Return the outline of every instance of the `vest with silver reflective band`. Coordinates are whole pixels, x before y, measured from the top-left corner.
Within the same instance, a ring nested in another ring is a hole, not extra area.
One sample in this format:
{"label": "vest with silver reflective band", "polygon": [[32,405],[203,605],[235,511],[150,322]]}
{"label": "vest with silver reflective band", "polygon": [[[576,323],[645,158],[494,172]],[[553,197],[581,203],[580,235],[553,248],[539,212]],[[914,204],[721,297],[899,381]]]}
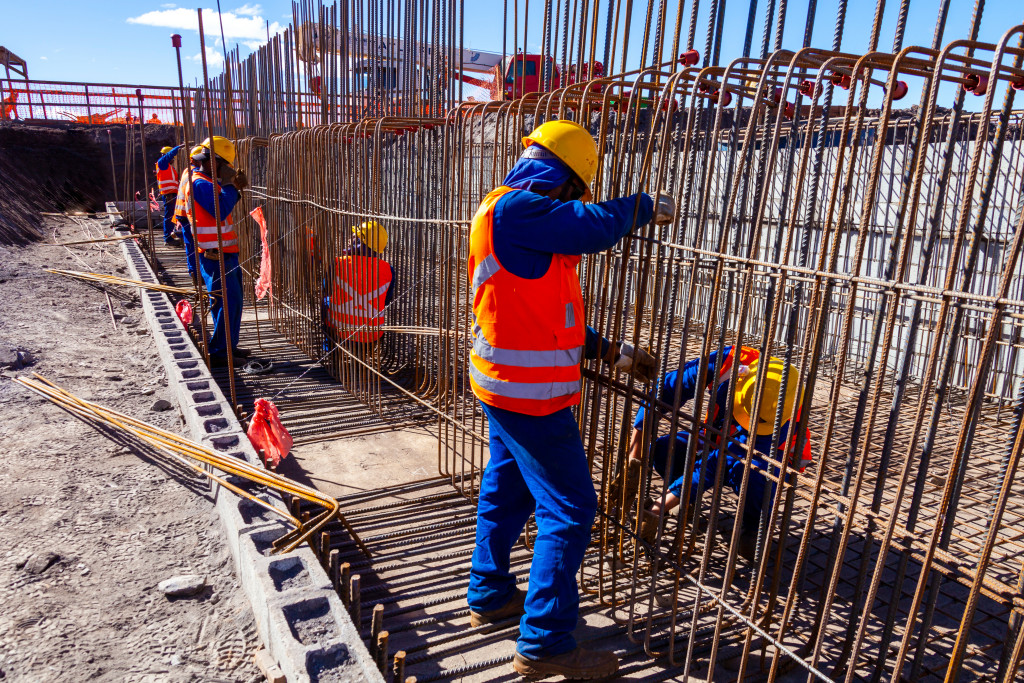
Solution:
{"label": "vest with silver reflective band", "polygon": [[[220,232],[221,238],[218,242],[218,230],[214,216],[208,212],[197,202],[192,201],[194,214],[189,216],[193,234],[199,251],[222,248],[225,253],[235,253],[239,252],[237,236],[233,228],[233,222],[230,214],[222,218]],[[194,182],[200,179],[210,181],[209,176],[193,171],[192,177]],[[220,192],[220,186],[214,184],[214,192]]]}
{"label": "vest with silver reflective band", "polygon": [[175,204],[174,216],[188,218],[188,204],[191,188],[187,171],[181,178],[178,185],[177,196]]}
{"label": "vest with silver reflective band", "polygon": [[583,301],[576,269],[580,256],[553,254],[547,272],[538,279],[520,278],[503,268],[494,250],[493,235],[494,207],[502,196],[515,190],[501,186],[486,196],[473,219],[470,238],[469,273],[473,295],[473,347],[470,356],[470,381],[475,395],[485,404],[523,414],[542,416],[579,403],[581,375],[580,366],[585,338]]}
{"label": "vest with silver reflective band", "polygon": [[387,293],[392,281],[392,269],[387,262],[379,258],[363,255],[340,256],[336,260],[333,291],[330,300],[330,325],[339,335],[341,341],[371,342],[379,340],[383,333],[381,327],[385,320],[384,310]]}
{"label": "vest with silver reflective band", "polygon": [[166,170],[161,170],[157,165],[156,172],[156,176],[160,193],[161,195],[174,194],[178,192],[179,177],[176,171],[170,164]]}

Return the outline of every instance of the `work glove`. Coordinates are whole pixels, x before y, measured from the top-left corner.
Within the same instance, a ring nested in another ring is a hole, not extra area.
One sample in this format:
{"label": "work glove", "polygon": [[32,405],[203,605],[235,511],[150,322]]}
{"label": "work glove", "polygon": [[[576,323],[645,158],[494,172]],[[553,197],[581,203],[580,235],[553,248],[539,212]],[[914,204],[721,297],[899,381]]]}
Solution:
{"label": "work glove", "polygon": [[657,358],[644,350],[636,348],[630,344],[622,342],[614,364],[617,369],[628,372],[642,382],[646,383],[655,379],[658,365]]}
{"label": "work glove", "polygon": [[630,509],[638,496],[641,476],[641,460],[634,458],[628,458],[625,467],[616,474],[609,487],[607,511],[613,516],[622,502],[623,491],[625,493],[625,501],[624,506],[626,510]]}
{"label": "work glove", "polygon": [[243,191],[249,185],[248,180],[246,174],[242,171],[237,171],[234,177],[233,183],[236,188],[239,192]]}
{"label": "work glove", "polygon": [[676,209],[674,200],[670,194],[658,193],[656,200],[654,223],[658,225],[666,225],[672,223],[675,217]]}

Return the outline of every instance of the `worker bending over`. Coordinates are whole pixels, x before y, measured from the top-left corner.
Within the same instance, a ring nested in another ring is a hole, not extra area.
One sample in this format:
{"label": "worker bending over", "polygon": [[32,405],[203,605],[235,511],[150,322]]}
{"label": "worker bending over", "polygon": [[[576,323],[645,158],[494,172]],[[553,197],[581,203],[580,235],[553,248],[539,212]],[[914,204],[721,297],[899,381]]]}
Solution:
{"label": "worker bending over", "polygon": [[330,293],[324,302],[325,318],[329,338],[336,342],[354,342],[360,345],[374,345],[383,335],[381,328],[385,320],[385,308],[392,300],[393,271],[382,255],[388,244],[388,233],[384,226],[376,221],[367,221],[351,228],[353,235],[352,244],[336,258],[328,278]]}
{"label": "worker bending over", "polygon": [[[222,367],[227,365],[227,350],[226,327],[229,326],[234,357],[246,358],[250,355],[249,351],[237,347],[242,313],[242,276],[238,259],[238,240],[234,229],[231,213],[247,183],[244,173],[235,171],[232,165],[235,159],[235,148],[229,139],[218,136],[204,140],[200,152],[191,158],[199,164],[199,169],[192,172],[192,200],[188,217],[200,256],[198,266],[207,290],[211,295],[211,313],[214,325],[208,348],[211,367]],[[212,180],[211,153],[216,156],[217,183]],[[216,222],[214,197],[217,193],[220,222]],[[224,274],[220,270],[219,249],[223,250]]]}
{"label": "worker bending over", "polygon": [[[656,439],[651,450],[651,464],[668,485],[663,497],[642,513],[641,536],[650,543],[655,538],[660,515],[678,506],[682,497],[682,487],[688,482],[690,487],[689,506],[696,505],[698,489],[713,490],[719,460],[723,459],[723,486],[739,495],[749,440],[753,433],[755,450],[745,500],[737,517],[742,521],[738,553],[749,560],[753,560],[758,526],[762,513],[765,489],[770,484],[764,473],[778,470],[764,459],[770,455],[776,413],[782,400],[782,423],[778,438],[778,461],[794,444],[789,419],[799,395],[797,369],[791,365],[786,372],[784,362],[773,357],[763,364],[756,349],[740,347],[732,413],[733,421],[727,439],[702,432],[698,438],[712,440],[706,456],[702,457],[703,443],[696,444],[694,470],[689,480],[685,475],[686,454],[691,433],[683,431]],[[681,370],[667,373],[659,386],[658,401],[672,405],[679,391],[681,406],[694,398],[698,386],[703,385],[711,392],[715,373],[719,378],[719,384],[708,410],[707,425],[720,432],[724,430],[731,371],[737,359],[732,346],[708,355],[705,382],[699,382],[700,358],[688,361]],[[635,500],[640,481],[642,429],[646,411],[641,407],[636,416],[625,477],[627,507]],[[793,460],[793,465],[802,471],[811,460],[810,431],[805,431],[800,457]],[[765,373],[764,388],[756,419],[752,416],[757,380],[760,373]],[[610,504],[618,505],[621,478],[610,487]],[[669,464],[669,451],[674,442],[674,452]],[[788,375],[783,396],[783,376]]]}
{"label": "worker bending over", "polygon": [[[179,183],[174,210],[174,217],[178,225],[185,253],[188,272],[194,283],[196,283],[197,274],[196,261],[197,256],[188,215],[188,204],[190,200],[191,188],[189,181],[189,173],[187,169],[182,175]],[[195,146],[189,154],[189,161],[193,174],[201,172],[201,164],[193,158],[202,152],[202,146]]]}
{"label": "worker bending over", "polygon": [[[584,254],[606,251],[639,224],[647,224],[655,213],[654,201],[646,193],[587,205],[598,162],[597,146],[588,131],[574,122],[557,120],[544,123],[523,141],[526,149],[501,186],[485,197],[472,222],[468,268],[473,294],[473,346],[469,369],[472,388],[489,422],[489,460],[481,481],[476,537],[468,594],[472,626],[491,623],[523,614],[513,668],[530,678],[554,675],[587,679],[610,676],[617,670],[618,660],[612,651],[587,651],[578,647],[572,635],[577,623],[579,600],[576,578],[589,540],[598,501],[572,407],[580,403],[581,359],[598,357],[649,382],[657,371],[655,358],[627,344],[609,342],[584,325],[584,306],[576,268]],[[510,571],[510,553],[532,512],[538,528],[528,589],[524,595]],[[674,207],[666,195],[658,201],[658,222],[671,222]]]}
{"label": "worker bending over", "polygon": [[164,204],[163,235],[165,244],[172,245],[177,243],[174,227],[174,217],[175,207],[179,185],[179,178],[177,170],[172,164],[182,145],[174,147],[165,146],[161,150],[161,156],[156,163],[156,175],[159,191]]}

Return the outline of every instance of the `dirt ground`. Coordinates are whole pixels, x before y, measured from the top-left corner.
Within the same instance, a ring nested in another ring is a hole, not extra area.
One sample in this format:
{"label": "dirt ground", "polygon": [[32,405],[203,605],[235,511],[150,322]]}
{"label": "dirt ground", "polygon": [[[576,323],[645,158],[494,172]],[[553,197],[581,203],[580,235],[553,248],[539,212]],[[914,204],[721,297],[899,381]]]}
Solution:
{"label": "dirt ground", "polygon": [[[45,266],[123,275],[126,266],[116,243],[80,247],[36,245],[0,249],[0,363],[31,363],[27,368],[0,370],[0,681],[262,681],[252,659],[258,641],[249,605],[240,587],[205,483],[186,475],[136,446],[124,447],[8,379],[34,371],[89,399],[178,433],[184,429],[177,409],[154,411],[156,400],[172,398],[136,292],[111,291],[115,327],[103,292],[87,284],[41,271]],[[105,218],[44,218],[43,231],[49,241],[69,241],[111,234]],[[207,587],[195,597],[168,599],[157,588],[158,582],[183,573],[204,575]]]}

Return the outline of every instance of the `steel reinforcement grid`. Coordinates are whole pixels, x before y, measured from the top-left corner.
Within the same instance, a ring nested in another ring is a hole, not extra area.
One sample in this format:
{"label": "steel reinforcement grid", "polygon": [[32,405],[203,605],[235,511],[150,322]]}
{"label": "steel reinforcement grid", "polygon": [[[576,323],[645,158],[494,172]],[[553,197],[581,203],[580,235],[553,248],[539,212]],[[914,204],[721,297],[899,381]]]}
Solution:
{"label": "steel reinforcement grid", "polygon": [[[1024,391],[1022,239],[1024,223],[1024,113],[1013,110],[1015,91],[1024,85],[1020,25],[995,45],[959,40],[944,47],[859,55],[808,48],[700,68],[671,63],[505,102],[464,103],[443,117],[376,117],[239,141],[239,163],[253,181],[245,206],[264,208],[274,286],[269,305],[272,324],[385,419],[396,400],[435,414],[439,430],[438,472],[472,502],[486,458],[487,427],[467,382],[472,296],[466,265],[470,223],[482,196],[498,185],[521,151],[520,138],[545,119],[568,118],[584,123],[600,143],[595,200],[643,191],[672,193],[679,213],[671,226],[642,225],[607,253],[584,257],[579,269],[590,323],[604,336],[651,349],[664,373],[730,345],[746,345],[796,367],[802,398],[791,415],[776,415],[775,444],[786,420],[797,425],[796,450],[809,427],[813,462],[801,472],[791,465],[785,447],[766,460],[745,454],[739,496],[725,490],[723,471],[693,500],[662,516],[653,540],[639,538],[640,518],[632,500],[608,494],[634,437],[645,443],[678,431],[710,438],[717,430],[705,423],[706,392],[732,376],[702,380],[692,404],[662,402],[650,387],[595,361],[586,361],[582,403],[576,411],[602,506],[579,582],[650,656],[690,671],[691,656],[741,656],[738,675],[778,676],[796,669],[823,680],[1015,679],[1024,649],[1024,501],[1017,475],[1024,446]],[[378,344],[339,343],[325,332],[323,301],[330,265],[347,245],[352,225],[368,219],[386,223],[397,289]],[[769,480],[753,563],[738,555],[738,515],[753,471]],[[691,437],[686,448],[668,452],[691,472],[715,440]],[[664,483],[645,466],[640,500],[660,497]],[[242,230],[243,260],[254,261],[261,248],[256,230]],[[905,83],[921,96],[919,108],[894,109]],[[937,107],[941,87],[959,88],[953,110]],[[980,96],[980,112],[963,112],[964,93]],[[642,429],[633,435],[633,417],[640,406],[648,407]],[[867,109],[868,96],[881,93],[880,108]]]}
{"label": "steel reinforcement grid", "polygon": [[[601,508],[580,577],[580,589],[657,665],[713,680],[716,660],[736,660],[735,678],[851,680],[1015,680],[1024,651],[1024,498],[1017,476],[1024,447],[1024,279],[1020,255],[1024,231],[1024,112],[1014,110],[1016,92],[1024,87],[1024,26],[1008,27],[998,44],[977,41],[982,4],[976,6],[967,39],[941,43],[949,4],[941,3],[932,47],[902,47],[909,1],[901,2],[892,53],[877,50],[884,2],[878,1],[867,53],[840,51],[846,3],[841,0],[833,49],[809,48],[815,3],[809,3],[802,49],[781,49],[786,7],[770,1],[759,56],[752,58],[755,0],[751,4],[743,56],[718,66],[725,3],[712,2],[703,61],[693,55],[699,1],[684,35],[682,3],[673,30],[663,2],[649,1],[639,69],[627,70],[632,3],[611,2],[545,3],[543,49],[566,65],[594,63],[599,43],[612,75],[510,100],[464,103],[454,87],[434,90],[428,78],[383,101],[343,85],[345,60],[327,59],[328,39],[343,50],[353,35],[387,36],[447,46],[449,59],[431,50],[436,75],[462,46],[461,10],[451,0],[429,0],[394,16],[383,2],[293,5],[294,26],[245,60],[228,55],[228,68],[187,111],[183,135],[196,141],[212,130],[238,139],[238,161],[252,181],[240,208],[264,211],[273,287],[267,308],[273,327],[382,419],[437,420],[439,476],[450,485],[445,494],[424,484],[423,505],[393,506],[386,517],[416,527],[412,514],[444,499],[472,508],[487,455],[487,426],[468,383],[472,295],[466,264],[471,219],[484,195],[499,185],[521,151],[521,137],[543,121],[567,117],[588,127],[600,147],[595,201],[640,192],[672,194],[678,214],[671,226],[641,225],[606,253],[584,257],[579,267],[589,323],[607,338],[650,348],[663,374],[732,345],[748,346],[795,369],[801,397],[790,415],[776,414],[771,459],[746,451],[735,496],[722,471],[657,521],[656,534],[640,537],[644,500],[661,498],[665,485],[650,469],[651,442],[681,431],[689,436],[683,449],[670,438],[667,458],[691,474],[720,434],[707,420],[707,391],[736,375],[704,377],[692,402],[670,399],[597,361],[586,361],[578,418]],[[371,219],[386,223],[396,290],[376,343],[339,342],[324,321],[333,263],[349,243],[352,225]],[[754,472],[767,480],[752,561],[739,555],[740,523]],[[611,485],[635,439],[644,460],[638,503]],[[248,292],[264,249],[255,222],[236,217]],[[807,427],[814,461],[801,471],[788,458],[803,446]],[[303,88],[319,77],[319,116]],[[516,30],[503,52],[514,54],[529,41]],[[326,563],[337,562],[331,543],[314,540]],[[359,592],[337,580],[350,605]],[[634,434],[633,419],[640,406],[647,417]],[[471,526],[471,513],[450,523]]]}

